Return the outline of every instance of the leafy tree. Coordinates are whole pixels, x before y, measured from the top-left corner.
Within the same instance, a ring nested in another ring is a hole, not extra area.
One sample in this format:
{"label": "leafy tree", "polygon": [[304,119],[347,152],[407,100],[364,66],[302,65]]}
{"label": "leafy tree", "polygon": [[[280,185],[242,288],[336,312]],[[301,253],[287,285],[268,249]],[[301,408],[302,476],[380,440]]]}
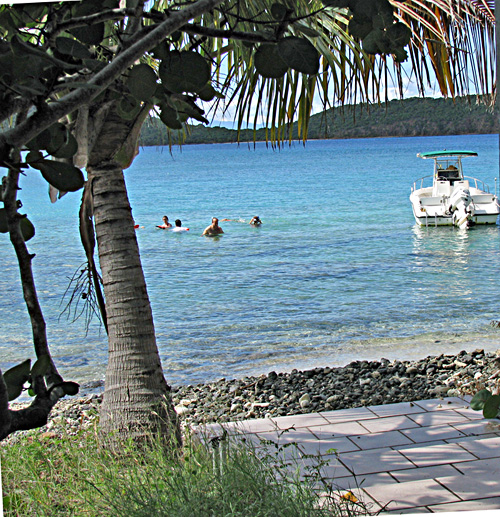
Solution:
{"label": "leafy tree", "polygon": [[[83,173],[71,163],[79,145],[67,127],[72,124],[69,115],[102,94],[142,55],[192,18],[219,3],[213,0],[201,0],[193,5],[172,13],[153,27],[138,28],[133,41],[115,55],[106,55],[106,42],[113,36],[119,39],[121,25],[107,24],[108,20],[121,20],[137,14],[136,9],[118,9],[118,2],[83,2],[79,4],[59,3],[46,5],[0,6],[0,118],[3,130],[0,136],[0,165],[8,169],[2,185],[1,200],[5,206],[0,213],[0,230],[9,233],[18,256],[24,295],[31,318],[35,350],[38,359],[32,370],[27,362],[0,375],[0,439],[17,430],[43,425],[53,405],[65,394],[75,394],[77,385],[64,383],[50,357],[42,312],[37,300],[31,267],[32,256],[24,243],[35,234],[33,227],[26,216],[19,214],[20,203],[17,199],[19,174],[29,165],[39,170],[50,186],[52,193],[80,190],[84,183]],[[8,405],[29,381],[35,398],[26,410],[12,411]],[[27,148],[26,162],[22,162],[18,152]],[[5,122],[14,119],[11,123],[5,126]]]}
{"label": "leafy tree", "polygon": [[[299,135],[305,140],[314,93],[320,89],[325,104],[358,98],[379,100],[379,92],[391,69],[402,88],[402,63],[408,56],[405,47],[410,43],[411,66],[422,92],[433,71],[444,94],[456,95],[469,87],[464,78],[463,55],[455,51],[457,45],[466,50],[470,44],[463,24],[471,19],[488,34],[491,26],[490,12],[471,1],[458,17],[458,1],[329,0],[284,2],[201,0],[191,3],[129,1],[127,9],[120,9],[115,0],[88,0],[76,3],[0,8],[0,95],[0,121],[15,116],[15,124],[0,135],[0,164],[8,169],[7,179],[16,193],[18,173],[28,165],[39,170],[51,186],[52,196],[81,188],[85,182],[79,168],[85,167],[88,174],[81,211],[81,231],[89,262],[93,262],[94,227],[96,236],[106,301],[105,318],[109,336],[109,360],[101,419],[104,433],[117,432],[140,437],[146,431],[158,431],[169,440],[181,438],[158,355],[151,312],[123,175],[135,156],[139,131],[149,111],[154,108],[165,125],[174,131],[182,131],[188,118],[207,123],[200,101],[219,103],[223,97],[237,106],[239,126],[259,116],[250,109],[255,102],[266,114],[270,140],[278,143],[290,135],[296,112]],[[9,197],[3,196],[11,240],[25,218],[18,214],[15,193]],[[51,361],[44,390],[54,392],[48,375],[57,373]],[[27,148],[30,152],[22,163],[18,151]],[[468,60],[466,64],[483,73],[485,69]],[[19,261],[30,266],[32,256]]]}

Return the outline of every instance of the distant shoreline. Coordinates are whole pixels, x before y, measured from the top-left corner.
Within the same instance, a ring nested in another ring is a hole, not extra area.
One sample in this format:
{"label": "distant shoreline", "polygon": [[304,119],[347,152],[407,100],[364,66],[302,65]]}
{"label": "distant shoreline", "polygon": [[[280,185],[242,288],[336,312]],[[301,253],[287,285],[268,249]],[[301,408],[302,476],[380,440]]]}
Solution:
{"label": "distant shoreline", "polygon": [[[415,138],[441,136],[484,136],[493,134],[497,134],[497,132],[492,132],[488,133],[462,133],[438,135],[424,135],[408,136],[404,135],[378,136],[364,136],[349,138],[334,137],[330,138],[309,138],[304,142],[298,138],[291,141],[292,144],[305,145],[310,142],[318,142],[334,140],[354,140],[375,139],[410,138]],[[186,142],[181,144],[182,146],[199,145],[243,145],[266,144],[270,146],[272,145],[264,140],[259,140],[255,141],[245,141],[223,142],[208,141],[206,142]],[[140,147],[165,147],[169,144],[158,144],[142,145],[141,143]],[[291,144],[287,140],[279,145],[282,147],[287,147]]]}
{"label": "distant shoreline", "polygon": [[[402,137],[497,134],[499,130],[498,110],[477,102],[476,95],[454,99],[416,98],[390,101],[386,104],[360,104],[334,108],[311,116],[308,127],[308,140],[342,140],[362,138],[393,138]],[[207,143],[250,143],[266,141],[266,128],[262,127],[255,130],[248,128],[241,130],[238,137],[238,130],[219,126],[206,127],[202,124],[188,125],[188,133],[183,145]],[[169,144],[169,136],[164,125],[156,119],[148,119],[141,130],[140,145],[145,147]],[[291,124],[292,141],[302,141],[297,132],[296,124]],[[177,135],[172,131],[172,143],[178,143]],[[286,129],[282,141],[289,142]]]}

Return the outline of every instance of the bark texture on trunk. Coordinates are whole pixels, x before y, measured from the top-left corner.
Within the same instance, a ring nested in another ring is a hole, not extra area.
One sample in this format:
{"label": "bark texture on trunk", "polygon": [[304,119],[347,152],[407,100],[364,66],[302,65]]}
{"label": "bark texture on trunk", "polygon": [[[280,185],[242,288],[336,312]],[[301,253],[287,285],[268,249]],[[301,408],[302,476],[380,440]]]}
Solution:
{"label": "bark texture on trunk", "polygon": [[163,438],[180,441],[180,433],[175,411],[171,402],[170,389],[165,380],[157,347],[151,309],[144,276],[122,169],[119,165],[110,162],[88,168],[88,180],[91,184],[95,225],[107,312],[109,353],[105,382],[105,389],[100,418],[101,429],[105,434],[117,433],[136,438],[159,432]]}

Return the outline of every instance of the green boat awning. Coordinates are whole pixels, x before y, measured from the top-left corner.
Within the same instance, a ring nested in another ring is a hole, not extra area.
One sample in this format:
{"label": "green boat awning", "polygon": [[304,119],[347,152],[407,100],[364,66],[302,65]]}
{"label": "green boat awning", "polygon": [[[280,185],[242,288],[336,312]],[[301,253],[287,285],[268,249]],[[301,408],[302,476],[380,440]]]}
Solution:
{"label": "green boat awning", "polygon": [[443,151],[438,151],[422,153],[418,153],[416,156],[425,159],[430,158],[435,159],[433,158],[456,157],[463,157],[478,156],[477,152],[472,151],[454,150],[445,150]]}

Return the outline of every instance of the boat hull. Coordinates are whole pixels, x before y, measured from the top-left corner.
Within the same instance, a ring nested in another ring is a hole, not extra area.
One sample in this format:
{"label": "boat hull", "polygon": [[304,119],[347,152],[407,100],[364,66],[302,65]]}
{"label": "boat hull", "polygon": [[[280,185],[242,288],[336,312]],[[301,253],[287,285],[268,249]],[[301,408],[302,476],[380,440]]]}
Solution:
{"label": "boat hull", "polygon": [[[420,217],[414,214],[416,223],[421,226],[457,226],[453,220],[451,216]],[[497,224],[498,214],[492,215],[486,214],[488,215],[477,216],[473,216],[468,220],[470,226],[477,225],[493,225]]]}
{"label": "boat hull", "polygon": [[[497,224],[497,220],[500,213],[500,208],[495,197],[483,192],[478,193],[472,196],[472,203],[473,209],[467,214],[464,210],[460,216],[458,211],[450,211],[450,202],[449,198],[430,197],[428,190],[422,189],[422,192],[418,191],[413,192],[410,197],[413,213],[416,223],[421,226],[453,226],[466,227],[476,225],[492,225]],[[482,203],[479,201],[484,199],[485,195],[491,200],[487,203]]]}

